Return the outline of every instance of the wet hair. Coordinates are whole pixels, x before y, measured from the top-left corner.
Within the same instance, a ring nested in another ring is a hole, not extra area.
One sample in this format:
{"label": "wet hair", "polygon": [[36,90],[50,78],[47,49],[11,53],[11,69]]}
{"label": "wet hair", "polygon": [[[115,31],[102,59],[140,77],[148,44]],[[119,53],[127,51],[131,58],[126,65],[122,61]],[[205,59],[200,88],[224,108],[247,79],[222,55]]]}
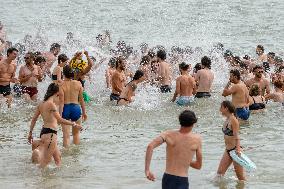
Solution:
{"label": "wet hair", "polygon": [[242,62],[239,56],[235,56],[233,57],[235,62],[236,62],[239,66]]}
{"label": "wet hair", "polygon": [[274,58],[275,57],[275,53],[274,52],[270,52],[266,55],[273,57]]}
{"label": "wet hair", "polygon": [[197,63],[194,67],[194,72],[197,73],[197,71],[202,69],[201,63]]}
{"label": "wet hair", "polygon": [[281,57],[277,56],[275,56],[274,59],[274,61],[278,63],[282,63],[283,61],[283,59]]}
{"label": "wet hair", "polygon": [[166,52],[163,50],[158,50],[157,55],[157,57],[163,60],[167,59],[166,58]]}
{"label": "wet hair", "polygon": [[251,86],[249,93],[250,96],[258,96],[260,94],[260,90],[259,85],[255,84]]}
{"label": "wet hair", "polygon": [[184,62],[183,61],[180,65],[179,63],[179,67],[180,69],[185,71],[188,70],[189,66],[189,65]]}
{"label": "wet hair", "polygon": [[221,105],[222,107],[227,108],[230,113],[234,113],[235,115],[235,108],[231,101],[226,101],[228,100],[224,101],[221,103]]}
{"label": "wet hair", "polygon": [[42,55],[43,54],[39,51],[37,51],[33,53],[35,57],[35,58]]}
{"label": "wet hair", "polygon": [[283,81],[280,81],[278,80],[273,83],[276,88],[282,89],[284,85]]}
{"label": "wet hair", "polygon": [[192,127],[197,121],[197,120],[196,116],[194,112],[189,110],[186,110],[182,112],[181,113],[179,116],[179,121],[181,126],[184,127]]}
{"label": "wet hair", "polygon": [[116,67],[117,69],[119,65],[123,62],[124,58],[121,56],[119,56],[116,60]]}
{"label": "wet hair", "polygon": [[261,50],[263,53],[264,51],[264,47],[261,45],[257,45],[257,48]]}
{"label": "wet hair", "polygon": [[142,76],[143,78],[144,74],[143,71],[139,70],[137,70],[134,75],[133,80],[132,78],[133,82],[135,80],[139,80]]}
{"label": "wet hair", "polygon": [[7,52],[7,56],[8,56],[15,51],[18,52],[18,50],[16,48],[12,47],[8,49]]}
{"label": "wet hair", "polygon": [[30,55],[30,57],[33,61],[35,58],[34,53],[30,51],[25,54],[28,55],[26,54]]}
{"label": "wet hair", "polygon": [[229,72],[239,80],[241,79],[241,75],[239,71],[240,70],[235,69],[233,70],[232,70]]}
{"label": "wet hair", "polygon": [[233,54],[230,50],[226,50],[223,56],[226,57],[233,56]]}
{"label": "wet hair", "polygon": [[248,69],[249,68],[247,64],[243,62],[242,62],[238,65],[240,65],[240,68],[244,69]]}
{"label": "wet hair", "polygon": [[110,59],[108,65],[112,68],[116,67],[116,59],[117,58],[113,57],[111,58]]}
{"label": "wet hair", "polygon": [[143,56],[141,60],[140,65],[144,65],[149,64],[151,59],[150,56],[146,55],[147,56]]}
{"label": "wet hair", "polygon": [[202,56],[201,62],[202,66],[206,67],[207,68],[211,69],[211,59],[209,57],[205,56],[203,58]]}
{"label": "wet hair", "polygon": [[67,65],[65,66],[64,66],[63,70],[63,74],[66,78],[71,79],[74,77],[74,73],[71,67],[72,66]]}
{"label": "wet hair", "polygon": [[44,101],[47,101],[50,97],[59,92],[59,86],[57,84],[53,83],[51,83],[48,87],[47,91],[44,97]]}
{"label": "wet hair", "polygon": [[63,54],[60,54],[58,57],[58,64],[59,64],[68,60],[68,59],[67,55]]}
{"label": "wet hair", "polygon": [[245,60],[249,60],[250,58],[250,56],[248,55],[246,55],[242,58]]}
{"label": "wet hair", "polygon": [[263,67],[259,65],[257,65],[253,68],[253,72],[255,72],[255,70],[259,69],[263,69]]}
{"label": "wet hair", "polygon": [[46,62],[46,59],[42,56],[37,56],[34,61],[34,64],[39,66],[41,63]]}
{"label": "wet hair", "polygon": [[52,51],[56,49],[61,47],[62,46],[57,43],[53,43],[50,48],[50,51]]}
{"label": "wet hair", "polygon": [[156,55],[154,51],[153,50],[149,50],[148,54],[147,54],[150,58],[154,58]]}

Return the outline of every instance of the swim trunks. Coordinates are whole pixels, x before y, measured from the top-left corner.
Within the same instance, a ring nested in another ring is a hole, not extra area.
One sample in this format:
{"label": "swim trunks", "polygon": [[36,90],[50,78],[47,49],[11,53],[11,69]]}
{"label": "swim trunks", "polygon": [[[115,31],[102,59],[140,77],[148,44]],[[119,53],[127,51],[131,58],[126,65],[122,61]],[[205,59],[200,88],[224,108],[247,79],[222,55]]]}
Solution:
{"label": "swim trunks", "polygon": [[110,97],[110,101],[119,100],[119,97],[120,95],[112,93],[111,93]]}
{"label": "swim trunks", "polygon": [[14,92],[16,97],[20,97],[22,93],[22,86],[20,84],[16,84],[13,86],[13,90]]}
{"label": "swim trunks", "polygon": [[31,97],[32,97],[38,93],[37,87],[32,87],[22,86],[22,93],[24,94],[25,93],[29,95]]}
{"label": "swim trunks", "polygon": [[79,104],[69,103],[71,104],[64,104],[62,115],[62,118],[73,121],[75,121],[79,120],[82,114],[81,108]]}
{"label": "swim trunks", "polygon": [[250,112],[248,108],[246,107],[242,107],[244,108],[236,108],[236,111],[235,112],[237,117],[243,120],[248,120],[249,116],[250,116]]}
{"label": "swim trunks", "polygon": [[166,93],[171,92],[171,87],[168,85],[163,85],[165,86],[161,86],[160,89],[162,93]]}
{"label": "swim trunks", "polygon": [[180,96],[176,102],[178,105],[183,106],[189,105],[193,103],[194,101],[194,97],[192,96]]}
{"label": "swim trunks", "polygon": [[207,98],[211,97],[211,94],[208,92],[197,92],[195,96],[195,98]]}
{"label": "swim trunks", "polygon": [[10,95],[11,93],[11,89],[10,85],[8,85],[4,86],[0,85],[0,95],[1,93],[4,97]]}
{"label": "swim trunks", "polygon": [[162,180],[162,189],[188,189],[189,187],[188,177],[183,177],[172,175],[165,173],[164,174]]}

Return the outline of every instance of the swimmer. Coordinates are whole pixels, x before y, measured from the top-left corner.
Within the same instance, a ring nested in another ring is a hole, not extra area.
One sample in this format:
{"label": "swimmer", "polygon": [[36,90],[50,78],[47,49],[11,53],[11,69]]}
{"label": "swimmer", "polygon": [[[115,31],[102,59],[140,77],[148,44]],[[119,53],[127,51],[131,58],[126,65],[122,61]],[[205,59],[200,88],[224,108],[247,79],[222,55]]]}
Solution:
{"label": "swimmer", "polygon": [[159,79],[160,89],[162,93],[166,93],[171,92],[171,86],[170,88],[171,83],[171,79],[172,75],[171,74],[171,70],[170,66],[166,61],[166,52],[163,50],[159,50],[157,53],[157,60],[159,64],[158,71],[158,75]]}
{"label": "swimmer", "polygon": [[61,47],[58,43],[53,43],[50,48],[50,51],[49,52],[45,52],[42,54],[45,59],[46,59],[46,63],[45,70],[43,70],[44,75],[46,75],[51,76],[51,72],[50,70],[53,64],[56,60],[58,54],[60,53]]}
{"label": "swimmer", "polygon": [[[193,111],[185,110],[179,116],[179,120],[181,127],[177,130],[169,130],[162,133],[149,144],[147,148],[145,160],[145,174],[147,178],[152,181],[155,181],[155,176],[150,170],[150,165],[152,157],[153,150],[158,147],[164,143],[167,145],[166,150],[166,169],[162,181],[162,189],[189,189],[188,177],[188,173],[189,167],[196,169],[201,169],[202,165],[202,140],[200,135],[192,132],[193,126],[198,121]],[[195,162],[193,159],[194,155],[196,158]]]}
{"label": "swimmer", "polygon": [[249,88],[254,84],[258,84],[260,87],[260,94],[263,96],[270,93],[270,84],[268,80],[263,77],[263,75],[264,71],[262,66],[258,66],[258,65],[253,68],[254,78],[250,79],[245,82],[246,86]]}
{"label": "swimmer", "polygon": [[[189,65],[184,62],[183,61],[180,65],[179,63],[179,69],[181,74],[176,80],[176,89],[174,95],[172,99],[172,103],[176,101],[177,104],[181,106],[188,105],[192,104],[194,101],[194,97],[193,95],[196,91],[196,83],[194,79],[189,73]],[[178,97],[177,102],[176,100],[177,96]]]}
{"label": "swimmer", "polygon": [[264,52],[264,47],[261,45],[257,45],[256,50],[256,54],[258,55],[257,59],[257,63],[260,65],[264,64],[263,63],[263,62],[267,62],[267,56]]}
{"label": "swimmer", "polygon": [[118,100],[120,95],[122,92],[124,88],[126,81],[126,77],[124,72],[125,68],[125,62],[123,58],[122,57],[118,57],[116,61],[116,70],[113,74],[111,79],[112,91],[111,95],[110,96],[110,101]]}
{"label": "swimmer", "polygon": [[42,71],[39,66],[35,65],[34,62],[34,56],[32,52],[27,52],[29,53],[26,53],[24,58],[26,65],[21,66],[19,73],[19,80],[22,86],[22,92],[26,100],[31,101],[29,100],[35,101],[37,100],[38,88],[37,90],[38,82],[41,82],[43,77]]}
{"label": "swimmer", "polygon": [[[32,146],[32,162],[38,164],[42,168],[46,167],[50,162],[53,158],[57,166],[61,166],[61,157],[59,149],[57,145],[57,131],[58,123],[68,125],[68,127],[73,126],[71,127],[75,128],[79,130],[83,128],[74,122],[69,121],[62,118],[59,113],[56,106],[60,100],[58,99],[59,93],[59,86],[54,83],[50,84],[44,97],[44,101],[40,103],[37,107],[31,122],[30,129],[28,136],[28,141]],[[42,128],[40,135],[40,140],[33,140],[32,132],[35,126],[37,119],[41,115],[44,122]]]}
{"label": "swimmer", "polygon": [[222,96],[226,97],[227,96],[232,95],[232,102],[234,106],[236,109],[236,116],[241,120],[248,120],[250,114],[248,106],[249,102],[249,92],[246,86],[240,79],[241,79],[240,72],[237,70],[231,70],[230,72],[230,76],[229,81],[223,91]]}
{"label": "swimmer", "polygon": [[265,108],[265,98],[260,94],[259,85],[257,84],[253,84],[250,89],[249,93],[250,97],[249,102],[249,110],[253,113],[259,112],[264,110]]}
{"label": "swimmer", "polygon": [[200,98],[209,97],[212,95],[210,94],[213,81],[214,77],[214,73],[211,70],[211,61],[209,57],[205,56],[201,59],[201,61],[202,69],[196,72],[195,79],[198,87],[197,88],[197,92],[195,96],[196,98]]}
{"label": "swimmer", "polygon": [[149,81],[150,77],[150,71],[151,69],[150,65],[151,67],[150,63],[151,59],[150,56],[146,55],[147,56],[143,56],[141,60],[140,65],[138,69],[142,71],[144,74],[145,82],[149,82],[150,80]]}
{"label": "swimmer", "polygon": [[[81,124],[81,116],[84,122],[87,118],[84,99],[83,98],[83,89],[82,85],[79,81],[73,80],[72,79],[74,76],[72,69],[69,65],[66,65],[63,69],[64,80],[63,81],[60,86],[59,99],[60,97],[60,107],[59,109],[60,113],[64,119],[69,120],[70,120],[77,123],[77,124]],[[70,127],[66,125],[62,125],[63,137],[63,146],[67,148],[70,144]],[[73,139],[73,143],[77,145],[80,143],[80,134],[79,129],[73,127],[72,130]]]}
{"label": "swimmer", "polygon": [[10,83],[15,83],[19,81],[15,78],[16,67],[17,67],[14,61],[17,58],[18,54],[18,50],[14,48],[9,48],[7,51],[7,58],[3,58],[0,62],[0,97],[3,96],[6,98],[6,101],[9,109],[11,106],[12,99]]}
{"label": "swimmer", "polygon": [[34,64],[40,67],[41,70],[45,70],[45,66],[46,62],[45,58],[42,56],[35,56]]}
{"label": "swimmer", "polygon": [[124,87],[118,100],[117,101],[117,105],[124,105],[128,104],[132,102],[132,97],[135,96],[135,91],[137,87],[138,84],[145,80],[144,75],[144,74],[141,70],[137,70],[132,80]]}
{"label": "swimmer", "polygon": [[115,70],[116,66],[116,60],[114,57],[110,59],[108,65],[108,67],[105,74],[106,80],[107,88],[110,89],[112,85],[111,82],[111,80],[112,76],[116,69]]}
{"label": "swimmer", "polygon": [[54,69],[52,73],[51,77],[53,81],[53,82],[58,84],[62,82],[63,78],[63,68],[66,64],[67,65],[69,59],[68,58],[65,54],[60,54],[58,57],[58,64]]}
{"label": "swimmer", "polygon": [[232,160],[231,156],[229,155],[230,151],[235,150],[239,157],[242,150],[241,149],[239,133],[239,123],[234,113],[235,113],[235,108],[231,102],[229,101],[223,101],[221,104],[220,111],[223,116],[226,117],[226,120],[222,129],[222,130],[224,134],[225,148],[226,148],[222,158],[219,165],[217,172],[218,175],[224,176],[227,170],[232,163],[233,163],[234,168],[237,178],[242,181],[246,180],[244,175],[244,171],[243,167],[236,162]]}
{"label": "swimmer", "polygon": [[284,105],[284,95],[283,88],[284,90],[284,85],[283,81],[275,81],[274,84],[275,91],[274,92],[267,95],[265,97],[266,100],[271,100],[275,102],[279,102],[282,103],[283,107]]}

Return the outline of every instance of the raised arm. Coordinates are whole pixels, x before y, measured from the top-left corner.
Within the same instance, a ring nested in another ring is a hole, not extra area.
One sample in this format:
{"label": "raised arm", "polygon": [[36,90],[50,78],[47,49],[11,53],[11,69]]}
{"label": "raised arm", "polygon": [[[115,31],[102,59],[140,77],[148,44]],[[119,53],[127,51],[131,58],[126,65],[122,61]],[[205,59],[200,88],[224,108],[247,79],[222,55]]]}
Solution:
{"label": "raised arm", "polygon": [[229,88],[231,84],[230,80],[225,87],[223,91],[222,96],[226,97],[227,96],[232,95],[235,91],[234,92],[234,87]]}

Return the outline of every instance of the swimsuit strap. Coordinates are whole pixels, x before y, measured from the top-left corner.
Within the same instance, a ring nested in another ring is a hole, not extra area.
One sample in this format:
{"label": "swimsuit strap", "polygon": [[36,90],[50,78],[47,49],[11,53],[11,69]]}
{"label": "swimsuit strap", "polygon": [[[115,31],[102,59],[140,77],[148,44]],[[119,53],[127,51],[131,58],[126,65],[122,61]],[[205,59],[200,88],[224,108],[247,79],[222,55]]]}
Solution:
{"label": "swimsuit strap", "polygon": [[252,97],[254,104],[256,103],[254,97],[253,99],[253,95]]}

